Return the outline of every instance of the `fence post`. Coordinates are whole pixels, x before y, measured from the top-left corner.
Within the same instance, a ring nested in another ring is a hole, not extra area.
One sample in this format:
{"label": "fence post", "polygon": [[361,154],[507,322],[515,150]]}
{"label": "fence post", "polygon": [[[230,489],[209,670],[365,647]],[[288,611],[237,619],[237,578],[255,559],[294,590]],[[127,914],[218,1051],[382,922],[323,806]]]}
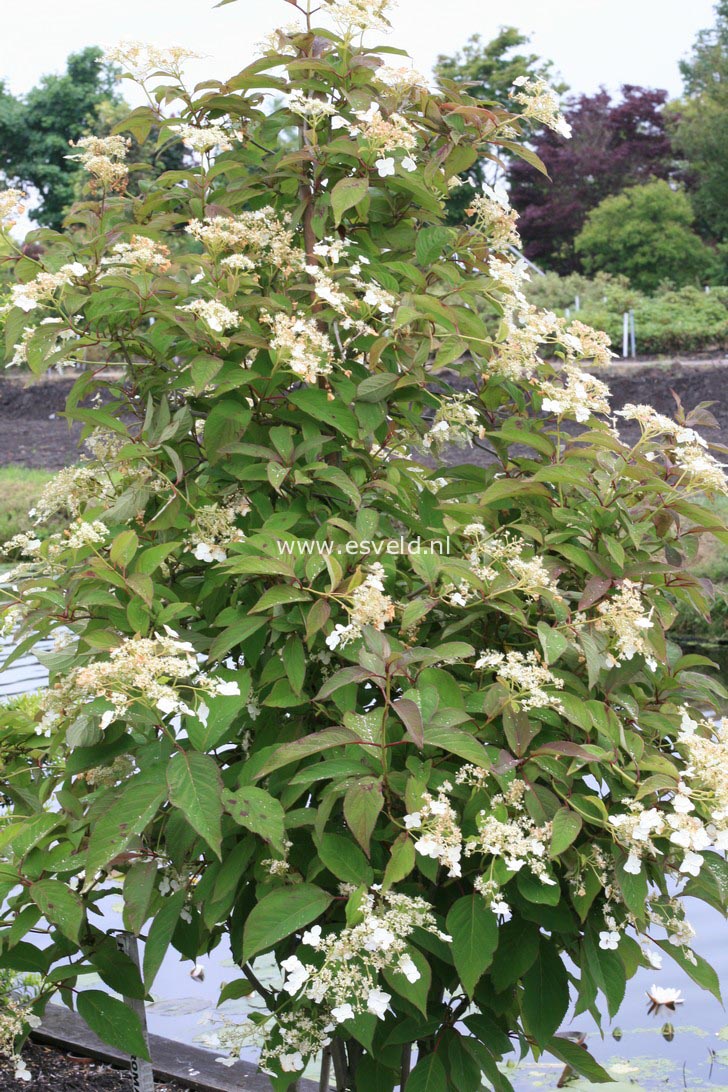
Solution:
{"label": "fence post", "polygon": [[622,356],[624,360],[628,357],[629,349],[629,314],[625,311],[623,314],[623,337]]}
{"label": "fence post", "polygon": [[634,310],[630,309],[629,313],[630,325],[630,335],[631,355],[633,359],[636,358],[636,340],[635,325]]}
{"label": "fence post", "polygon": [[[152,1063],[132,1055],[130,1059],[130,1066],[133,1092],[155,1092],[154,1079]],[[116,938],[117,947],[132,960],[136,967],[140,970],[140,961],[137,937],[127,932],[120,932]],[[124,997],[125,1004],[137,1014],[141,1023],[144,1039],[148,1049],[149,1045],[146,1017],[145,1004],[143,1000]]]}

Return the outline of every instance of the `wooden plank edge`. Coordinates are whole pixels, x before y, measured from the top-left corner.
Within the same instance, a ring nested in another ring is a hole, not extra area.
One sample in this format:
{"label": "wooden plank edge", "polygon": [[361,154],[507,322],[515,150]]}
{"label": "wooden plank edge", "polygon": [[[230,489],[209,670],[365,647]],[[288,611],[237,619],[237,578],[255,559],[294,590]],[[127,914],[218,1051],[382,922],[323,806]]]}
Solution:
{"label": "wooden plank edge", "polygon": [[[270,1092],[271,1086],[266,1076],[250,1063],[238,1061],[229,1067],[215,1061],[215,1055],[210,1051],[180,1043],[162,1036],[150,1035],[150,1046],[155,1078],[161,1081],[173,1080],[196,1092]],[[58,1004],[50,1004],[47,1008],[41,1026],[31,1032],[31,1039],[35,1042],[58,1048],[66,1052],[89,1057],[106,1064],[128,1069],[130,1064],[127,1056],[98,1038],[77,1014]],[[300,1079],[297,1088],[301,1092],[317,1092],[318,1084],[308,1080]],[[196,1071],[193,1077],[189,1071]]]}

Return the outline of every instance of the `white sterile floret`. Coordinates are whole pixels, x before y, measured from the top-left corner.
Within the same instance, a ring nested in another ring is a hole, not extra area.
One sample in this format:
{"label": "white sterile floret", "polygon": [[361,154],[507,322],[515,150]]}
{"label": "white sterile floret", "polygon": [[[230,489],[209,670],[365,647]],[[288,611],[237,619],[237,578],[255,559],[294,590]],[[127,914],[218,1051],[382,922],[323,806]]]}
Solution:
{"label": "white sterile floret", "polygon": [[391,995],[379,989],[376,988],[369,991],[367,999],[367,1009],[380,1019],[384,1020],[391,999]]}

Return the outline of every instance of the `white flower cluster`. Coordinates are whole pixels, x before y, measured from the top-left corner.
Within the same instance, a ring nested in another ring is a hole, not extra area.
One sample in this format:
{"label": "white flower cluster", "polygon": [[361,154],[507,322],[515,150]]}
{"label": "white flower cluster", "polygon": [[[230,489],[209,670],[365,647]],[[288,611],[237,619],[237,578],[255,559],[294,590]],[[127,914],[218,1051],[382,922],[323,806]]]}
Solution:
{"label": "white flower cluster", "polygon": [[79,162],[92,177],[92,185],[100,184],[105,189],[121,192],[125,189],[128,178],[128,170],[125,160],[130,141],[118,134],[104,137],[90,136],[81,138],[75,142],[69,142],[71,147],[79,150],[77,154],[65,157]]}
{"label": "white flower cluster", "polygon": [[[548,863],[548,854],[551,836],[551,823],[537,825],[525,811],[523,800],[527,787],[524,781],[515,778],[505,792],[492,797],[489,811],[482,810],[476,818],[477,834],[467,838],[465,851],[466,857],[478,854],[502,860],[509,872],[516,873],[525,867],[544,885],[554,886],[556,882],[551,874]],[[498,887],[491,877],[482,876],[475,886],[484,896],[493,910],[500,913],[507,912],[507,905],[498,894]]]}
{"label": "white flower cluster", "polygon": [[3,998],[3,1012],[0,1012],[0,1056],[9,1058],[13,1065],[15,1079],[19,1081],[28,1082],[32,1081],[32,1075],[25,1062],[16,1051],[15,1045],[20,1036],[30,1028],[38,1028],[42,1021],[27,1008],[19,1004],[11,998]]}
{"label": "white flower cluster", "polygon": [[417,982],[421,976],[409,948],[408,941],[415,929],[422,929],[449,943],[452,938],[439,931],[431,906],[421,898],[393,892],[382,895],[373,890],[365,896],[358,910],[358,922],[326,935],[319,925],[311,926],[301,937],[302,946],[316,952],[316,961],[308,962],[302,948],[281,963],[286,975],[282,990],[293,997],[311,1002],[314,1007],[309,1018],[317,1021],[318,1041],[306,1049],[292,1049],[289,1035],[292,1027],[308,1015],[298,1010],[288,1018],[282,1013],[280,1044],[269,1042],[263,1048],[260,1067],[266,1070],[276,1060],[286,1072],[302,1070],[306,1056],[315,1053],[330,1041],[330,1035],[336,1026],[354,1018],[361,1013],[370,1013],[383,1020],[392,996],[379,986],[381,972],[385,970],[402,975],[410,982]]}
{"label": "white flower cluster", "polygon": [[138,41],[124,40],[105,51],[105,59],[111,63],[119,65],[136,80],[143,83],[151,76],[157,74],[180,76],[184,62],[191,59],[199,59],[201,55],[191,50],[181,47],[168,47],[162,48]]}
{"label": "white flower cluster", "polygon": [[[642,443],[662,435],[670,437],[676,473],[681,483],[696,491],[728,493],[728,480],[724,472],[726,464],[721,464],[705,450],[708,445],[704,438],[694,429],[680,425],[665,415],[659,413],[647,404],[625,404],[622,410],[616,411],[616,415],[639,424],[642,434]],[[652,461],[656,456],[656,452],[650,450],[645,457]]]}
{"label": "white flower cluster", "polygon": [[720,827],[720,849],[728,849],[728,836],[723,828],[728,825],[728,717],[713,721],[704,719],[697,723],[685,710],[682,719],[679,741],[686,751],[691,764],[683,773],[683,777],[695,784],[692,793],[697,798],[707,793],[713,823]]}
{"label": "white flower cluster", "polygon": [[189,124],[182,124],[177,127],[176,132],[179,138],[186,147],[200,155],[209,154],[214,151],[219,152],[224,152],[232,149],[231,134],[228,130],[219,125],[210,125],[203,127],[196,126]]}
{"label": "white flower cluster", "polygon": [[[337,331],[345,332],[351,337],[376,334],[375,319],[382,323],[392,314],[397,302],[396,297],[372,279],[366,281],[361,275],[363,268],[371,264],[365,255],[350,255],[351,240],[344,240],[328,237],[313,245],[313,253],[320,262],[330,261],[332,267],[326,268],[321,264],[308,264],[304,268],[313,281],[313,288],[317,297],[330,305],[341,317],[337,322]],[[331,268],[346,262],[349,268],[336,269]]]}
{"label": "white flower cluster", "polygon": [[58,289],[72,284],[77,280],[88,274],[88,268],[79,262],[64,264],[57,272],[42,271],[32,280],[22,284],[15,284],[11,286],[11,300],[1,311],[6,311],[13,307],[17,307],[24,311],[29,312],[51,299]]}
{"label": "white flower cluster", "polygon": [[381,153],[400,151],[410,152],[417,147],[417,135],[408,120],[396,111],[387,116],[383,115],[379,102],[373,101],[366,111],[355,112],[353,121],[349,122],[345,118],[337,116],[332,124],[335,129],[349,126],[349,135],[369,148]]}
{"label": "white flower cluster", "polygon": [[607,633],[615,640],[618,654],[616,659],[612,658],[612,664],[632,659],[635,654],[644,655],[648,665],[652,670],[656,669],[656,664],[645,636],[645,631],[653,627],[652,610],[646,612],[640,591],[640,585],[625,578],[614,595],[598,604],[597,610],[600,616],[594,625],[597,630]]}
{"label": "white flower cluster", "polygon": [[336,624],[333,630],[326,639],[327,646],[332,650],[349,643],[360,636],[364,626],[370,625],[380,631],[384,630],[386,624],[394,618],[395,609],[391,597],[384,593],[384,568],[380,563],[374,563],[369,567],[369,571],[363,582],[351,593],[352,607],[348,625]]}
{"label": "white flower cluster", "polygon": [[314,127],[324,119],[336,113],[336,107],[324,98],[319,98],[312,96],[307,96],[301,89],[294,89],[289,95],[286,105],[291,112],[300,116],[305,119]]}
{"label": "white flower cluster", "polygon": [[513,100],[524,107],[523,116],[542,123],[566,138],[571,137],[571,127],[561,113],[560,104],[557,95],[543,78],[523,75],[515,79],[513,85],[518,90],[512,90],[510,94]]}
{"label": "white flower cluster", "polygon": [[[499,579],[499,591],[522,590],[530,599],[538,600],[544,591],[557,593],[557,586],[541,558],[527,555],[531,549],[525,539],[507,532],[489,534],[482,523],[475,521],[463,529],[462,535],[473,542],[465,554],[465,559],[474,575],[488,585]],[[464,606],[478,595],[476,591],[464,582],[456,589],[448,585],[442,590],[451,605]],[[508,583],[502,587],[502,576],[508,576]]]}
{"label": "white flower cluster", "polygon": [[416,851],[423,856],[434,859],[447,868],[449,877],[461,877],[462,834],[458,821],[457,813],[446,795],[452,791],[452,785],[446,781],[439,790],[436,799],[428,792],[423,793],[421,805],[416,812],[409,813],[403,818],[406,830],[417,831],[417,838],[415,842]]}
{"label": "white flower cluster", "polygon": [[27,195],[20,189],[10,188],[0,192],[0,224],[8,224],[12,225],[25,210],[25,203],[27,199]]}
{"label": "white flower cluster", "polygon": [[393,0],[325,0],[325,6],[323,10],[332,17],[344,36],[350,36],[358,32],[362,33],[368,30],[387,31],[390,27],[388,16],[393,6]]}
{"label": "white flower cluster", "polygon": [[563,370],[566,380],[566,385],[545,381],[540,382],[539,392],[542,397],[542,408],[544,412],[551,413],[558,417],[572,416],[580,423],[586,423],[592,414],[608,414],[610,411],[608,386],[572,364],[566,364]]}
{"label": "white flower cluster", "polygon": [[726,464],[721,464],[698,444],[683,444],[676,447],[675,462],[681,481],[687,478],[691,489],[699,492],[728,494],[728,479],[725,473]]}
{"label": "white flower cluster", "polygon": [[275,29],[263,37],[254,47],[255,54],[274,53],[285,56],[297,56],[297,50],[289,39],[293,36],[304,32],[303,26],[295,21]]}
{"label": "white flower cluster", "polygon": [[610,348],[611,343],[609,337],[605,332],[597,330],[578,320],[573,320],[560,332],[559,336],[570,356],[585,359],[591,359],[595,366],[605,366],[609,364],[615,355]]}
{"label": "white flower cluster", "polygon": [[435,95],[438,91],[433,87],[430,80],[412,67],[392,67],[383,65],[376,69],[376,80],[387,90],[399,97],[408,97],[413,94],[418,96],[423,90]]}
{"label": "white flower cluster", "polygon": [[484,185],[481,193],[475,196],[467,210],[468,215],[474,218],[474,227],[486,234],[489,247],[497,251],[505,250],[510,246],[520,247],[520,237],[516,226],[518,218],[516,211],[509,207],[507,197],[501,198],[489,185]]}
{"label": "white flower cluster", "polygon": [[200,507],[195,511],[191,529],[186,540],[187,547],[192,551],[197,559],[208,563],[224,561],[227,557],[226,546],[232,543],[245,541],[245,533],[236,526],[236,518],[249,514],[251,507],[248,498],[243,494],[237,494],[222,505],[216,503]]}
{"label": "white flower cluster", "polygon": [[238,311],[230,309],[218,300],[207,300],[199,299],[182,306],[180,310],[190,312],[203,321],[214,333],[223,334],[227,331],[238,327],[240,322],[240,316]]}
{"label": "white flower cluster", "polygon": [[314,383],[321,377],[331,373],[334,356],[334,347],[328,336],[320,330],[315,319],[299,317],[280,311],[273,316],[261,311],[261,320],[272,327],[272,336],[270,347],[292,372],[307,383]]}
{"label": "white flower cluster", "polygon": [[433,423],[421,441],[425,450],[440,449],[445,445],[472,446],[473,435],[480,435],[482,431],[477,409],[465,394],[457,394],[443,400],[435,414]]}
{"label": "white flower cluster", "polygon": [[168,247],[146,236],[134,235],[129,241],[116,244],[109,255],[101,259],[101,264],[109,266],[130,266],[141,271],[165,273],[170,267],[169,256],[170,252]]}
{"label": "white flower cluster", "polygon": [[558,696],[550,692],[551,689],[560,690],[564,688],[564,681],[552,673],[546,665],[542,663],[534,650],[524,654],[517,651],[500,652],[496,651],[484,651],[474,664],[477,670],[493,670],[501,682],[508,684],[513,699],[525,710],[536,708],[551,708],[559,712],[563,712],[563,706]]}
{"label": "white flower cluster", "polygon": [[44,716],[36,733],[48,736],[56,725],[72,722],[84,712],[84,707],[98,698],[105,698],[110,707],[100,717],[100,727],[104,729],[121,717],[134,702],[140,701],[165,716],[182,713],[195,716],[195,711],[182,698],[175,684],[181,684],[188,690],[209,695],[240,693],[237,683],[209,677],[199,672],[197,655],[193,646],[188,642],[181,641],[174,631],[165,626],[165,634],[155,634],[153,638],[127,637],[111,652],[108,660],[96,661],[75,669],[44,693],[42,705]]}
{"label": "white flower cluster", "polygon": [[[72,330],[65,327],[62,319],[47,317],[40,322],[40,327],[55,326],[57,330],[54,341],[45,341],[44,353],[49,356],[58,351],[60,342],[77,339],[78,335]],[[28,362],[28,357],[31,340],[36,333],[39,327],[30,326],[23,330],[20,340],[13,346],[13,356],[5,367],[19,366]],[[66,363],[73,363],[67,359]]]}
{"label": "white flower cluster", "polygon": [[290,215],[280,218],[271,206],[240,213],[234,216],[221,216],[192,220],[185,230],[215,255],[223,251],[234,251],[229,257],[223,259],[223,264],[232,269],[253,271],[263,261],[285,273],[301,269],[303,265],[303,250],[294,246],[294,233],[290,226]]}
{"label": "white flower cluster", "polygon": [[[696,721],[684,709],[678,742],[685,751],[689,762],[670,801],[670,809],[646,808],[638,801],[631,802],[627,812],[610,817],[610,821],[629,853],[624,870],[639,875],[642,860],[648,856],[653,859],[662,853],[653,839],[665,839],[683,853],[678,872],[697,877],[703,864],[702,851],[712,848],[723,854],[728,848],[728,774],[725,769],[728,752],[728,719],[720,722]],[[710,821],[706,823],[696,814],[696,803],[710,811]]]}

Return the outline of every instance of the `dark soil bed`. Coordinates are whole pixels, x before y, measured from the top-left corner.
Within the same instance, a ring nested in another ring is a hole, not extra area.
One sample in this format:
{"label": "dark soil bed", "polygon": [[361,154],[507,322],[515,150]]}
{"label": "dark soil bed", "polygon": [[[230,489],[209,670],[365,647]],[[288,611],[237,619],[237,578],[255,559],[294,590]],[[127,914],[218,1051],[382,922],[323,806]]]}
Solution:
{"label": "dark soil bed", "polygon": [[[73,382],[71,378],[43,379],[35,382],[0,377],[0,465],[17,465],[42,469],[56,469],[75,462],[78,457],[79,425],[70,426],[62,416],[66,397]],[[612,390],[614,410],[629,402],[651,404],[661,413],[674,415],[676,406],[671,390],[675,391],[687,410],[704,401],[716,402],[711,411],[719,422],[719,429],[706,431],[706,439],[728,446],[728,359],[683,361],[620,363],[597,374],[608,381]],[[627,441],[637,439],[638,429],[632,424],[623,423],[619,429]],[[455,460],[462,461],[462,451]]]}
{"label": "dark soil bed", "polygon": [[[25,1088],[38,1092],[132,1092],[131,1076],[129,1072],[98,1063],[88,1058],[69,1056],[52,1047],[28,1042],[21,1054],[32,1075],[30,1083],[15,1080],[13,1066],[0,1057],[0,1092],[18,1092]],[[155,1092],[180,1092],[189,1087],[175,1082],[159,1082],[155,1083]]]}

